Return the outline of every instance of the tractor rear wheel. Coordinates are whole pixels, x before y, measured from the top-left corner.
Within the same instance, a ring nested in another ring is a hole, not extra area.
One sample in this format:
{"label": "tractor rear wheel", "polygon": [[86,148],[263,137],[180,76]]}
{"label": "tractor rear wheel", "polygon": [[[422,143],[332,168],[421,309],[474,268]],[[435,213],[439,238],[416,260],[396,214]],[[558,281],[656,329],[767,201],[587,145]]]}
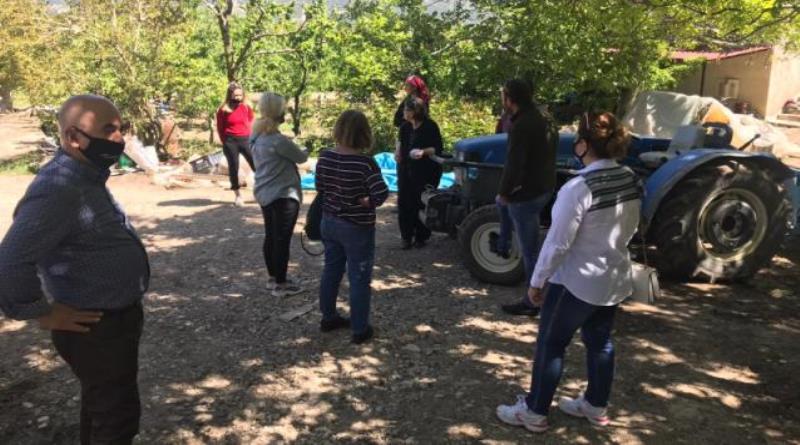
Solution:
{"label": "tractor rear wheel", "polygon": [[486,205],[472,212],[467,216],[459,227],[458,234],[465,265],[472,275],[479,280],[488,283],[511,286],[519,284],[524,279],[524,267],[517,243],[513,239],[509,258],[503,258],[491,250],[490,244],[491,234],[500,234],[500,218],[496,206],[492,205]]}
{"label": "tractor rear wheel", "polygon": [[791,207],[788,190],[765,169],[756,164],[726,159],[700,166],[684,178],[672,189],[659,206],[649,232],[658,249],[658,270],[667,278],[682,280],[703,275],[711,280],[739,280],[749,278],[770,261],[779,248],[785,236]]}

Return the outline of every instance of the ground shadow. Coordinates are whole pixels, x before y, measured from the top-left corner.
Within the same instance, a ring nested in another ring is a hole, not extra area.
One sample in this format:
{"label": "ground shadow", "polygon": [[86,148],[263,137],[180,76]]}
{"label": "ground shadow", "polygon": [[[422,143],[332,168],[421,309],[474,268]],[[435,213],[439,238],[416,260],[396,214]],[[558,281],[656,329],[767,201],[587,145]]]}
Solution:
{"label": "ground shadow", "polygon": [[[160,201],[159,206],[191,207],[192,213],[162,219],[134,216],[150,253],[153,278],[146,302],[146,326],[141,351],[141,385],[144,413],[140,443],[218,443],[222,444],[297,443],[528,443],[535,439],[522,429],[502,425],[493,418],[496,404],[508,402],[528,385],[537,320],[501,315],[498,304],[519,298],[524,289],[485,285],[471,278],[461,264],[455,242],[439,236],[424,251],[400,252],[394,212],[388,207],[380,212],[372,314],[378,337],[365,346],[350,345],[348,332],[319,333],[315,300],[322,259],[305,255],[296,236],[290,272],[309,286],[308,293],[278,300],[265,291],[265,273],[260,251],[263,230],[260,209],[252,204],[240,210],[207,198]],[[615,420],[611,428],[601,430],[554,412],[546,443],[737,443],[792,440],[800,436],[796,370],[800,341],[800,321],[796,313],[800,275],[794,250],[747,286],[668,285],[663,300],[655,307],[633,304],[623,306],[617,324],[618,364],[612,410]],[[0,425],[0,443],[74,443],[77,409],[60,416],[72,397],[58,396],[57,403],[48,403],[55,381],[78,387],[51,351],[52,363],[32,363],[23,358],[50,347],[46,337],[26,325],[0,331],[7,344],[29,345],[0,367]],[[578,340],[569,349],[561,394],[576,395],[581,389],[585,364]],[[33,423],[21,403],[29,398],[38,410]],[[310,312],[285,322],[281,315],[308,306]],[[39,430],[36,418],[50,415],[52,421]],[[346,284],[340,296],[346,313]]]}

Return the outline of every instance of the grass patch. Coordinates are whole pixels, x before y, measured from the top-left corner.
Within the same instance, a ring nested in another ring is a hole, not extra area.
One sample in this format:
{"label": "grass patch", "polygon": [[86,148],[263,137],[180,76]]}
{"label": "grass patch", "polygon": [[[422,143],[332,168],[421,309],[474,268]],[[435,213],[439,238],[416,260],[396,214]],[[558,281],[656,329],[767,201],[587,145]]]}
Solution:
{"label": "grass patch", "polygon": [[19,175],[36,174],[45,158],[45,154],[38,150],[33,151],[7,159],[0,160],[0,175]]}

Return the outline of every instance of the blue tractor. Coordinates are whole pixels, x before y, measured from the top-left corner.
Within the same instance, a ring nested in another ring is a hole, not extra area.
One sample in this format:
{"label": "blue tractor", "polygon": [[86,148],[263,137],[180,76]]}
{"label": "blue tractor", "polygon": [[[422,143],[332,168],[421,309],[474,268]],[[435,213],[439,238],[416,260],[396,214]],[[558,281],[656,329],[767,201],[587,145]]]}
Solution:
{"label": "blue tractor", "polygon": [[[637,240],[656,250],[655,265],[663,277],[676,280],[685,280],[698,277],[710,280],[745,280],[769,263],[798,219],[800,171],[791,169],[770,154],[745,152],[730,146],[730,129],[710,127],[682,126],[672,139],[634,137],[627,157],[623,162],[640,175],[645,187],[645,196],[641,215],[645,232],[638,234]],[[485,282],[504,285],[516,285],[524,279],[523,266],[516,245],[507,257],[500,256],[492,248],[492,240],[499,231],[499,217],[494,201],[506,154],[506,134],[501,134],[460,140],[454,145],[454,157],[440,160],[444,165],[452,167],[457,182],[452,188],[428,191],[422,196],[425,207],[419,215],[431,230],[446,233],[458,238],[465,265],[474,277]],[[559,187],[571,178],[579,167],[571,154],[575,133],[561,133],[557,158]],[[550,206],[542,213],[542,232],[546,231],[549,224]]]}

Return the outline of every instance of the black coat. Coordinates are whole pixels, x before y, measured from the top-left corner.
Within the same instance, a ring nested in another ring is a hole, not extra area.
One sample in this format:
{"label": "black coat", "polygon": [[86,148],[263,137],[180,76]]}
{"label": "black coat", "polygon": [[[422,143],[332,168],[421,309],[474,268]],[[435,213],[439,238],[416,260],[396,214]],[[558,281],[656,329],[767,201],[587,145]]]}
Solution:
{"label": "black coat", "polygon": [[553,121],[534,107],[534,105],[518,112],[512,119],[513,123],[508,135],[508,147],[507,156],[498,192],[512,202],[521,202],[533,199],[543,194],[552,192],[556,184],[556,154],[558,142],[558,131]]}
{"label": "black coat", "polygon": [[401,180],[409,180],[419,185],[430,184],[437,186],[442,174],[442,166],[428,157],[417,160],[411,158],[409,153],[412,149],[433,147],[437,156],[441,156],[443,152],[443,144],[440,130],[435,121],[426,118],[416,130],[408,121],[400,126],[399,133],[401,162],[398,167],[398,174]]}

